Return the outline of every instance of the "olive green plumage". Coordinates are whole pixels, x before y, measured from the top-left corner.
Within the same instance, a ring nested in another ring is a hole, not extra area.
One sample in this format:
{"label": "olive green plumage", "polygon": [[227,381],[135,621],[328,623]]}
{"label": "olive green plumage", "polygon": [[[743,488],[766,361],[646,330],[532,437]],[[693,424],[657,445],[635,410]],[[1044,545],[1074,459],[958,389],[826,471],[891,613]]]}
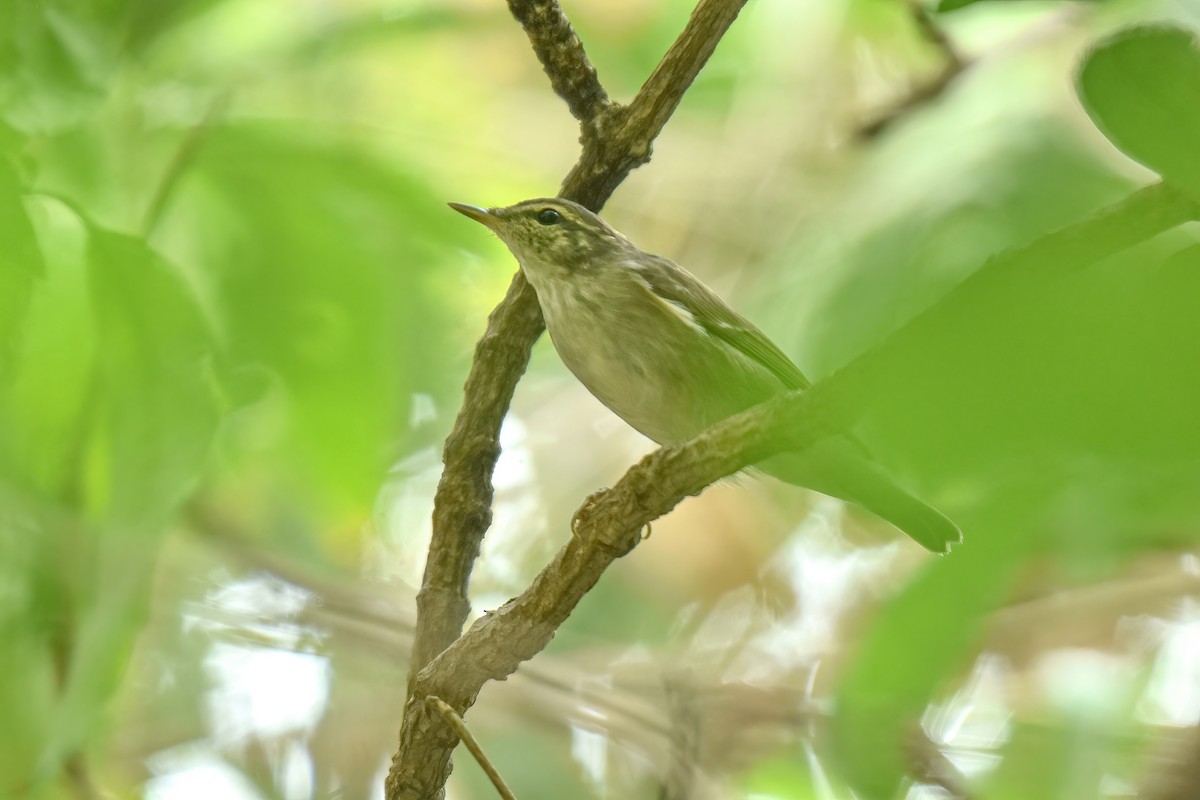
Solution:
{"label": "olive green plumage", "polygon": [[[769,338],[690,273],[667,259],[642,251],[592,212],[569,200],[541,198],[489,210],[453,203],[451,207],[491,228],[512,251],[538,297],[550,336],[563,362],[596,397],[638,431],[663,445],[687,441],[713,424],[784,391],[807,388],[811,382]],[[781,479],[861,505],[897,526],[926,548],[942,553],[962,536],[948,518],[898,487],[858,442],[848,435],[830,438],[801,453],[782,453],[755,466]]]}

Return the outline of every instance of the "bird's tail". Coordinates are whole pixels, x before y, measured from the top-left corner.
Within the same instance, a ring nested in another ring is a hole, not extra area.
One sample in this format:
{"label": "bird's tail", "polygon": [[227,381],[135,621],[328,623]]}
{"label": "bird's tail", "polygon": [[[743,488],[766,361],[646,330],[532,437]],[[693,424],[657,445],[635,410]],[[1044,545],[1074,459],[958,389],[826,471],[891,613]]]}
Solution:
{"label": "bird's tail", "polygon": [[947,553],[951,545],[962,541],[962,534],[957,525],[939,511],[890,482],[874,485],[868,496],[861,498],[848,498],[895,526],[928,550],[938,553]]}
{"label": "bird's tail", "polygon": [[802,455],[784,453],[758,465],[765,471],[783,480],[857,504],[892,524],[927,549],[937,553],[947,553],[951,545],[962,541],[962,534],[957,525],[940,512],[904,490],[879,466],[863,457],[850,441],[837,437],[820,443]]}

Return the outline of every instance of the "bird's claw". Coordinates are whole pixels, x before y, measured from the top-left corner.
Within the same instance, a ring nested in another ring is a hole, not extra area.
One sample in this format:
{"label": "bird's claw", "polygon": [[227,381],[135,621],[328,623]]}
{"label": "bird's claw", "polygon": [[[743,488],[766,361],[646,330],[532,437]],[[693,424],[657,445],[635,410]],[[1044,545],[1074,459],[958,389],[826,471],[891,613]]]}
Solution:
{"label": "bird's claw", "polygon": [[[602,487],[586,497],[579,509],[573,515],[570,526],[573,535],[577,537],[581,526],[585,523],[599,502],[610,490],[606,487]],[[652,531],[652,524],[648,521],[643,527],[640,540],[645,541],[650,538]]]}
{"label": "bird's claw", "polygon": [[578,537],[580,527],[584,524],[600,500],[610,490],[606,487],[602,487],[586,497],[583,503],[575,513],[572,518],[570,527],[573,535]]}
{"label": "bird's claw", "polygon": [[583,523],[586,523],[588,518],[592,513],[602,497],[608,493],[608,487],[602,486],[587,497],[583,499],[583,503],[571,518],[571,535],[576,536],[580,535],[580,528]]}

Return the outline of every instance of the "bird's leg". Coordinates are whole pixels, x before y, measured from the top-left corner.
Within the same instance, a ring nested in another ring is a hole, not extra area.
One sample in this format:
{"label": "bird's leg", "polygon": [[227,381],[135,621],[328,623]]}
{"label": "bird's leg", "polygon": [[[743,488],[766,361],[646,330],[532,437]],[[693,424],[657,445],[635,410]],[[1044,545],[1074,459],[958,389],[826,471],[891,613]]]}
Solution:
{"label": "bird's leg", "polygon": [[571,523],[571,530],[573,535],[578,536],[580,527],[586,520],[602,497],[610,490],[606,486],[601,488],[590,494],[586,497],[583,503],[575,513],[572,518]]}
{"label": "bird's leg", "polygon": [[[580,526],[584,524],[598,503],[610,490],[606,487],[602,487],[586,497],[583,503],[573,516],[571,522],[571,528],[573,536],[578,536]],[[640,540],[645,541],[650,538],[652,531],[651,523],[647,522],[643,528]]]}

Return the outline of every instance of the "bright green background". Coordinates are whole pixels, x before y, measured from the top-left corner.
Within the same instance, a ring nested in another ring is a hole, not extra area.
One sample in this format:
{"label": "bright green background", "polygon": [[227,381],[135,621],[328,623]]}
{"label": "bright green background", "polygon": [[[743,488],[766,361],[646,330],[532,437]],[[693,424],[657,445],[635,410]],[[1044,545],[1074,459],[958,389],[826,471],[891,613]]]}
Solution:
{"label": "bright green background", "polygon": [[[393,745],[440,444],[455,415],[472,345],[515,267],[500,245],[443,206],[448,199],[490,205],[553,192],[575,157],[577,131],[500,0],[450,2],[210,0],[6,0],[0,21],[0,797],[254,797],[372,797]],[[682,739],[712,796],[806,798],[885,797],[907,793],[905,743],[920,722],[984,798],[1098,798],[1141,785],[1175,741],[1168,726],[1200,719],[1194,540],[1200,528],[1200,250],[1195,222],[1061,278],[1007,288],[938,331],[870,412],[860,433],[896,475],[960,522],[967,541],[948,558],[929,558],[877,521],[789,488],[744,479],[687,502],[587,598],[547,652],[503,686],[487,688],[469,719],[520,796],[651,797]],[[655,159],[618,189],[605,215],[644,247],[683,262],[763,326],[812,377],[822,377],[879,341],[1002,250],[1078,220],[1161,176],[1200,199],[1200,9],[1193,3],[945,3],[941,23],[972,64],[942,97],[865,142],[854,130],[941,68],[901,3],[853,0],[834,5],[752,0],[656,145]],[[495,521],[472,587],[480,611],[519,591],[564,538],[572,509],[649,448],[578,388],[543,341],[506,425]],[[610,94],[627,101],[688,17],[688,2],[567,3]],[[490,797],[477,768],[460,754],[453,797]]]}

